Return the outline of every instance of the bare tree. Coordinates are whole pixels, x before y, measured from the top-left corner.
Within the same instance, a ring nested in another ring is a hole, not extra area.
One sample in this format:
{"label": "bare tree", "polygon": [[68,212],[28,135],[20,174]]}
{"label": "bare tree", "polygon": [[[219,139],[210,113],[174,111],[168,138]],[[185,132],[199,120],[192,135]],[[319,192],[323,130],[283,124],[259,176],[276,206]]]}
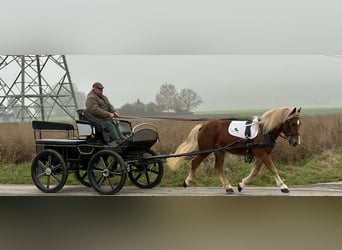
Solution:
{"label": "bare tree", "polygon": [[170,111],[175,109],[175,105],[177,101],[178,97],[177,91],[174,85],[172,84],[165,83],[160,87],[160,91],[159,94],[156,95],[156,104],[163,110],[165,110]]}
{"label": "bare tree", "polygon": [[190,89],[182,89],[179,94],[178,96],[179,102],[180,103],[182,108],[186,111],[189,111],[197,107],[203,102],[201,98],[194,90]]}

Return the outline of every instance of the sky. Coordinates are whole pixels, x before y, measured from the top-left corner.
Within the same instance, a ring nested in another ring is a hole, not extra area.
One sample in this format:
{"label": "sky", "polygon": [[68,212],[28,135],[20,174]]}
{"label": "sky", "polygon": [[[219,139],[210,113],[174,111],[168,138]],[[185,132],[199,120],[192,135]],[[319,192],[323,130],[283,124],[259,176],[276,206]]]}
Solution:
{"label": "sky", "polygon": [[312,107],[342,107],[342,56],[335,55],[95,55],[66,55],[73,84],[82,92],[88,93],[93,82],[100,81],[105,86],[104,94],[108,96],[114,106],[119,107],[126,103],[133,103],[138,99],[145,103],[154,102],[161,85],[166,83],[174,85],[178,91],[185,88],[193,89],[204,101],[195,111],[243,109],[265,109],[277,106]]}
{"label": "sky", "polygon": [[329,107],[342,105],[339,93],[341,92],[342,58],[342,49],[341,14],[342,0],[257,0],[143,0],[96,0],[65,0],[53,1],[37,0],[27,1],[13,0],[1,2],[2,10],[2,20],[9,20],[0,24],[0,55],[66,55],[73,83],[81,91],[87,93],[93,81],[101,81],[105,86],[105,93],[116,107],[139,99],[144,102],[153,101],[161,85],[167,83],[175,85],[176,89],[190,88],[199,94],[204,101],[196,110],[215,110],[265,108],[277,106]]}

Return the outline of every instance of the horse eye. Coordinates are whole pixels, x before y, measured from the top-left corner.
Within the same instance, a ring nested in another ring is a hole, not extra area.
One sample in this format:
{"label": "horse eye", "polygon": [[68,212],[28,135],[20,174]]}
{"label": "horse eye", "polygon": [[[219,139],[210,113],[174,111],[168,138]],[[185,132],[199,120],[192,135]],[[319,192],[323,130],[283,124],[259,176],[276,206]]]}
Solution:
{"label": "horse eye", "polygon": [[300,126],[300,120],[298,119],[296,120],[292,120],[291,122],[291,126],[296,127],[296,126]]}

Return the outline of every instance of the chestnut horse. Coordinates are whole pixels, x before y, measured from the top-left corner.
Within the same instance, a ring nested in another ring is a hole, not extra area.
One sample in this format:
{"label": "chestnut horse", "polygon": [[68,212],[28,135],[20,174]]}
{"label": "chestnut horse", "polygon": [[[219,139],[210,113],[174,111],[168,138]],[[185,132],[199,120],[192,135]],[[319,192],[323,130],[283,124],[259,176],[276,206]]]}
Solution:
{"label": "chestnut horse", "polygon": [[[248,137],[243,138],[229,133],[228,129],[233,120],[213,120],[204,125],[198,124],[192,129],[187,138],[177,149],[175,155],[180,154],[197,151],[201,152],[192,161],[192,165],[189,174],[183,183],[184,187],[189,186],[195,177],[195,171],[201,162],[213,152],[215,155],[215,166],[220,180],[227,193],[234,193],[233,188],[224,174],[223,167],[226,152],[239,155],[245,155],[245,160],[250,161],[255,157],[254,165],[248,176],[242,179],[238,186],[239,193],[247,184],[251,182],[252,178],[257,175],[263,163],[268,168],[273,175],[277,185],[283,193],[288,193],[289,189],[280,177],[270,155],[276,143],[277,138],[280,136],[286,139],[292,147],[300,144],[300,140],[299,129],[301,124],[299,118],[301,109],[281,107],[279,108],[274,108],[266,112],[262,115],[260,120],[255,116],[250,126],[252,131],[254,131],[254,138]],[[174,170],[178,168],[187,155],[178,157],[168,158],[167,162],[170,168]]]}

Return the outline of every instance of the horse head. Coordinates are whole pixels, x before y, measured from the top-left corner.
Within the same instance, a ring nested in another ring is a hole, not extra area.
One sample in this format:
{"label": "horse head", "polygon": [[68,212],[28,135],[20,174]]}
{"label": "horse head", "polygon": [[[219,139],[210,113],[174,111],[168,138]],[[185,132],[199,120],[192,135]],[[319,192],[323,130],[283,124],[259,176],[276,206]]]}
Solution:
{"label": "horse head", "polygon": [[294,108],[290,111],[288,116],[284,123],[283,122],[282,131],[280,131],[284,134],[284,138],[286,138],[290,145],[294,147],[300,144],[300,136],[299,129],[301,125],[300,118],[300,114],[301,108],[298,109]]}

